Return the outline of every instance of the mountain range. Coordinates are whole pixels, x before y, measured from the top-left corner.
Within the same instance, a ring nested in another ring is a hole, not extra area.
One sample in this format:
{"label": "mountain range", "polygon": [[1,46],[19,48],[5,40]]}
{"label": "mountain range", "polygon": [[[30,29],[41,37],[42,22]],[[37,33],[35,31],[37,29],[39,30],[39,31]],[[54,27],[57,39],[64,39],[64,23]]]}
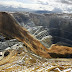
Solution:
{"label": "mountain range", "polygon": [[6,6],[0,5],[0,11],[4,11],[11,12],[23,12],[24,11],[34,13],[40,13],[38,14],[43,13],[61,13],[62,11],[57,9],[57,10],[54,9],[53,11],[43,10],[31,10],[33,9],[19,7],[15,8],[11,6]]}

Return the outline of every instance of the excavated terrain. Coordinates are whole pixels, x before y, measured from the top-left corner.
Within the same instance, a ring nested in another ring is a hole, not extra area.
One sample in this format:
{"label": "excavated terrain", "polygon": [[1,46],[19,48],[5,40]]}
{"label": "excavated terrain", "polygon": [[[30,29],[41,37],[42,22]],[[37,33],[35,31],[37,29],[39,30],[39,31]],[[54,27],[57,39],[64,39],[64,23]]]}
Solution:
{"label": "excavated terrain", "polygon": [[20,12],[14,13],[12,13],[0,12],[0,72],[33,72],[71,72],[72,70],[72,36],[71,30],[72,32],[72,15],[68,14],[43,14],[41,15],[29,13],[24,12],[18,13]]}

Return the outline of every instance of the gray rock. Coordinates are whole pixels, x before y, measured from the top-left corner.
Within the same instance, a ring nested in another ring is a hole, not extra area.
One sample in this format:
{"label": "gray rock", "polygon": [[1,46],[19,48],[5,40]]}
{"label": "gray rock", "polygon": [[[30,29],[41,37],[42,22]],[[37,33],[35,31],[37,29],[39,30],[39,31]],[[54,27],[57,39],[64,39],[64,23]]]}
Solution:
{"label": "gray rock", "polygon": [[12,45],[16,44],[20,42],[15,39],[11,39],[13,40],[7,40],[4,42],[0,42],[0,52],[4,50],[9,47],[14,46]]}
{"label": "gray rock", "polygon": [[[29,25],[27,27],[27,29],[31,30],[30,33],[31,31],[34,36],[37,35],[35,36],[39,39],[39,36],[36,36],[39,35],[39,33],[42,34],[40,32],[44,30],[49,29],[47,30],[48,34],[46,35],[51,35],[52,37],[52,43],[55,44],[61,42],[66,43],[64,44],[68,44],[67,45],[72,47],[72,14],[53,14],[55,13],[51,14],[39,14],[27,13],[27,15],[24,13],[19,13],[15,12],[17,13],[13,13],[13,15],[18,22],[21,23],[22,21],[25,25]],[[30,29],[30,28],[37,27],[38,26],[42,28],[39,28],[35,31],[34,29]],[[32,22],[34,23],[31,23]]]}

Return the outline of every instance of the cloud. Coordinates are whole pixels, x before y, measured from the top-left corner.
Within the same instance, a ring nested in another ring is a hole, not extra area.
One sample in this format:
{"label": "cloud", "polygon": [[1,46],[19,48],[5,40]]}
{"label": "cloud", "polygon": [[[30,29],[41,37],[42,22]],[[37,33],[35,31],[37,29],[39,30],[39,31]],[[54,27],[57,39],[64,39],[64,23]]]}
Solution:
{"label": "cloud", "polygon": [[62,13],[62,10],[59,8],[54,8],[53,12],[60,13]]}
{"label": "cloud", "polygon": [[35,10],[43,10],[54,11],[52,10],[56,11],[60,12],[59,11],[61,12],[68,13],[72,13],[72,0],[0,0],[0,5],[9,6],[11,6],[15,8],[21,7],[22,8],[27,8]]}
{"label": "cloud", "polygon": [[[59,12],[59,11],[65,13],[72,13],[72,0],[37,0],[40,5],[40,3],[44,5],[44,6],[51,7],[53,9],[52,12],[54,10],[55,12],[55,10]],[[45,4],[46,4],[46,5],[45,6]]]}
{"label": "cloud", "polygon": [[0,5],[8,6],[17,7],[18,7],[23,3],[15,1],[11,1],[5,0],[7,1],[0,1]]}
{"label": "cloud", "polygon": [[52,7],[48,6],[50,7],[44,6],[46,5],[39,4],[38,5],[37,0],[30,0],[30,2],[33,1],[32,3],[28,3],[16,1],[17,0],[13,1],[15,0],[10,1],[6,0],[8,1],[0,1],[0,5],[9,6],[11,6],[15,8],[22,7],[23,8],[27,8],[35,10],[45,10],[43,9],[48,10],[52,10]]}
{"label": "cloud", "polygon": [[37,8],[37,4],[33,5],[35,4],[32,4],[21,2],[14,0],[16,1],[12,0],[11,1],[5,0],[7,1],[0,1],[0,5],[9,6],[11,6],[15,8],[21,7],[24,8],[34,8],[35,5]]}
{"label": "cloud", "polygon": [[72,0],[60,0],[61,3],[70,4],[72,5]]}

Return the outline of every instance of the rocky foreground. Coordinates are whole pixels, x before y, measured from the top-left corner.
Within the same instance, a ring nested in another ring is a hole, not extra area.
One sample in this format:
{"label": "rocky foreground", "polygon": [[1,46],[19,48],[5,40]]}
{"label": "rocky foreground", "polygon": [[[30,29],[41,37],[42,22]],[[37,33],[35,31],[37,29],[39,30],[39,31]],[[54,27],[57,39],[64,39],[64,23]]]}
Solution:
{"label": "rocky foreground", "polygon": [[[28,47],[24,45],[26,44],[17,41],[16,39],[12,39],[14,40],[10,40],[3,42],[2,41],[2,45],[4,45],[9,46],[2,52],[2,56],[0,56],[0,72],[12,72],[13,71],[18,72],[22,71],[20,72],[33,72],[31,71],[38,72],[71,72],[72,70],[72,59],[60,58],[56,58],[48,59],[41,57],[37,55],[31,51],[26,48]],[[10,45],[7,45],[8,44]]]}
{"label": "rocky foreground", "polygon": [[[4,46],[8,46],[7,47],[2,53],[3,53],[1,57],[0,55],[0,71],[3,72],[10,72],[14,71],[18,72],[22,71],[20,72],[31,72],[33,71],[36,72],[34,71],[39,72],[52,72],[50,71],[57,72],[71,72],[72,70],[72,59],[57,58],[55,59],[56,58],[48,59],[44,58],[39,56],[27,49],[27,45],[26,47],[25,44],[17,41],[16,39],[11,39],[13,40],[8,40],[4,42],[2,42],[3,47]],[[54,49],[54,46],[53,47]]]}
{"label": "rocky foreground", "polygon": [[[37,72],[71,72],[72,70],[72,46],[71,48],[72,44],[72,41],[71,34],[72,36],[71,29],[70,27],[72,24],[67,23],[67,24],[64,29],[64,27],[62,27],[63,29],[63,31],[60,27],[60,29],[57,29],[56,28],[52,30],[48,28],[43,26],[43,24],[39,25],[35,25],[39,22],[38,20],[36,21],[37,23],[35,23],[35,19],[34,21],[30,21],[33,19],[29,19],[30,14],[26,13],[9,13],[11,14],[13,18],[15,18],[20,25],[22,25],[22,27],[26,28],[30,33],[30,34],[34,35],[32,37],[40,41],[40,43],[41,43],[48,49],[43,49],[41,48],[37,50],[34,51],[30,49],[28,45],[23,42],[19,41],[15,39],[12,39],[13,36],[9,35],[8,33],[3,33],[6,35],[4,36],[1,35],[0,42],[0,72],[10,72],[14,71],[18,72],[22,71],[20,72],[34,72],[32,71]],[[33,16],[38,17],[38,18],[42,20],[43,16],[39,15],[37,16],[36,14],[36,16],[34,15],[30,15]],[[55,27],[59,26],[56,23]],[[13,32],[17,34],[18,32],[16,33],[16,31],[14,30],[15,32]],[[7,38],[7,34],[8,34],[8,37],[10,38]],[[40,53],[38,53],[36,52],[40,51]],[[67,27],[68,27],[70,28],[69,30]],[[70,14],[69,18],[71,16]],[[59,25],[63,26],[61,24]],[[67,30],[66,32],[66,28],[67,28]],[[56,30],[57,30],[59,31],[57,32]],[[14,35],[15,35],[15,34],[11,33]],[[2,22],[4,23],[3,20]],[[64,17],[63,15],[62,17]],[[71,22],[71,18],[70,21]],[[64,25],[64,23],[62,24]],[[13,30],[12,28],[11,30]],[[66,37],[65,35],[66,33]],[[26,41],[28,41],[27,39]],[[25,20],[22,20],[23,19]],[[47,25],[48,27],[48,24]]]}

